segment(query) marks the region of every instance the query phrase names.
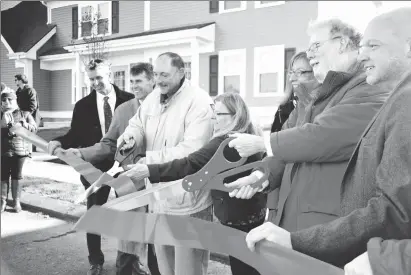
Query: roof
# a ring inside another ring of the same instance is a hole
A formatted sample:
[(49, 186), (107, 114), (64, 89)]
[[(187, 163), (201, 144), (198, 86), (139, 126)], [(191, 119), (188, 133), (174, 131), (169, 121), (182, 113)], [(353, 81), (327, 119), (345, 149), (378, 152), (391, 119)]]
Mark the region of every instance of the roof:
[[(208, 23), (203, 23), (187, 25), (169, 28), (159, 29), (152, 30), (138, 33), (124, 36), (119, 36), (113, 37), (107, 36), (107, 39), (103, 39), (103, 41), (107, 41), (123, 39), (130, 38), (145, 36), (164, 33), (176, 31), (179, 31), (191, 29), (200, 29), (207, 26), (214, 24), (216, 23), (214, 22), (206, 22)], [(82, 41), (79, 43), (74, 43), (70, 45), (77, 45), (86, 44), (86, 42)]]
[(22, 1), (14, 7), (1, 12), (1, 33), (14, 52), (27, 52), (48, 33), (55, 27), (55, 25), (47, 24), (47, 7), (43, 5), (40, 1)]
[(62, 47), (58, 47), (56, 48), (52, 48), (42, 53), (41, 54), (40, 56), (54, 55), (61, 54), (69, 53), (70, 52)]

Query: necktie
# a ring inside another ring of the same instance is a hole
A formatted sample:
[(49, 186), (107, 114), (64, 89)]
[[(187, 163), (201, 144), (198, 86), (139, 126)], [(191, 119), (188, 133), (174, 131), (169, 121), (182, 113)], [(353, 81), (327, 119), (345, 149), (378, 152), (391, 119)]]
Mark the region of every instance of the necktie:
[(110, 106), (108, 102), (109, 97), (107, 96), (105, 96), (104, 99), (104, 108), (105, 126), (105, 132), (106, 134), (108, 130), (112, 120), (112, 112)]

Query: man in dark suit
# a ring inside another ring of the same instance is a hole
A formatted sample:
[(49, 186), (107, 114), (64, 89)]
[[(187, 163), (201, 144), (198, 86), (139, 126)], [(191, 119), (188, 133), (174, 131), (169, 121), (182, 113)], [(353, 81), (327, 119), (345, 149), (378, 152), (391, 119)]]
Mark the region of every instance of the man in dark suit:
[(389, 97), (364, 131), (345, 172), (341, 189), (341, 217), (329, 223), (319, 225), (291, 233), (270, 223), (266, 223), (250, 232), (246, 238), (248, 246), (253, 249), (256, 242), (265, 239), (306, 254), (326, 262), (342, 267), (367, 250), (367, 243), (371, 238), (378, 237), (384, 239), (411, 239), (411, 202), (410, 198), (411, 178), (411, 31), (411, 8), (402, 8), (376, 17), (369, 24), (362, 39), (359, 60), (364, 63), (368, 83), (391, 92)]
[[(114, 111), (118, 106), (127, 101), (135, 97), (133, 94), (122, 91), (116, 86), (110, 83), (110, 78), (111, 72), (109, 64), (105, 61), (98, 59), (90, 61), (86, 69), (93, 89), (91, 93), (77, 102), (74, 107), (70, 130), (66, 134), (51, 141), (48, 146), (48, 152), (53, 155), (56, 149), (61, 147), (62, 149), (89, 147), (99, 142), (110, 126)], [(102, 268), (104, 261), (104, 256), (101, 250), (101, 236), (87, 233), (87, 244), (89, 252), (89, 260), (91, 267), (88, 273), (90, 275), (95, 275), (102, 274)], [(87, 207), (88, 209), (95, 205), (102, 205), (107, 201), (110, 190), (110, 186), (105, 186), (97, 192), (89, 197), (87, 201)], [(104, 172), (112, 167), (114, 160), (109, 158), (93, 165)], [(80, 179), (86, 189), (92, 185), (84, 179), (81, 175)]]
[(38, 117), (38, 110), (39, 106), (38, 97), (36, 90), (28, 84), (28, 81), (26, 76), (22, 74), (19, 74), (15, 75), (15, 82), (18, 88), (16, 92), (17, 98), (17, 102), (19, 107), (23, 112), (31, 114), (35, 120), (38, 125), (38, 122), (36, 118)]

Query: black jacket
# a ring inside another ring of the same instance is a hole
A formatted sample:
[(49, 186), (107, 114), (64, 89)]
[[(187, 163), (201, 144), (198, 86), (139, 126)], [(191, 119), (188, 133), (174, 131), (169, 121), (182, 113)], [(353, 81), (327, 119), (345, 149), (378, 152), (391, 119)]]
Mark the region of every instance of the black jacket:
[(283, 125), (288, 118), (291, 113), (294, 109), (295, 107), (293, 101), (295, 96), (291, 96), (289, 100), (285, 103), (284, 104), (279, 106), (277, 111), (275, 114), (274, 120), (271, 127), (271, 133), (280, 131), (281, 130)]
[(17, 98), (17, 102), (20, 109), (21, 110), (25, 112), (30, 112), (30, 113), (35, 120), (36, 118), (39, 107), (39, 105), (37, 93), (35, 89), (26, 84), (22, 89), (18, 88), (16, 92)]
[[(249, 223), (252, 218), (254, 222), (265, 218), (266, 209), (267, 195), (262, 193), (257, 193), (250, 200), (242, 199), (230, 198), (227, 192), (216, 190), (211, 190), (211, 194), (213, 201), (215, 214), (222, 224), (230, 223), (234, 224)], [(192, 153), (186, 157), (181, 159), (177, 159), (167, 163), (148, 165), (150, 175), (149, 179), (151, 183), (166, 182), (181, 179), (188, 175), (194, 174), (207, 164), (213, 156), (222, 142), (227, 138), (227, 135), (213, 138), (210, 142), (197, 151)], [(224, 150), (224, 156), (230, 161), (238, 161), (240, 157), (235, 149), (227, 146)], [(225, 183), (229, 183), (250, 174), (251, 170), (225, 178)], [(246, 163), (254, 162), (263, 159), (263, 153), (259, 153), (249, 157)]]
[[(98, 114), (96, 99), (96, 92), (94, 89), (90, 94), (80, 100), (75, 104), (72, 117), (70, 130), (65, 135), (55, 138), (54, 140), (61, 142), (63, 149), (89, 147), (100, 141), (102, 137), (101, 127)], [(113, 85), (116, 95), (116, 100), (115, 109), (124, 102), (134, 98), (133, 94), (120, 90), (117, 86)], [(113, 160), (107, 160), (95, 166), (103, 171), (107, 171), (113, 164)]]

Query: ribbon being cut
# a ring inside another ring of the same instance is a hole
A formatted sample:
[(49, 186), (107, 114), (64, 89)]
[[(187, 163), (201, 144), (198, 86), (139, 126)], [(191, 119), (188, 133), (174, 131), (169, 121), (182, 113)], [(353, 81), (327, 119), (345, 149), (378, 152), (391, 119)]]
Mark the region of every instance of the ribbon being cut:
[[(149, 214), (125, 211), (145, 205), (158, 194), (165, 197), (172, 196), (177, 187), (175, 182), (163, 184), (147, 190), (138, 191), (131, 180), (126, 176), (114, 179), (112, 175), (102, 172), (73, 154), (59, 151), (56, 156), (71, 166), (90, 182), (99, 182), (110, 186), (123, 195), (101, 206), (94, 206), (85, 213), (75, 226), (76, 230), (108, 236), (123, 240), (164, 245), (183, 246), (202, 249), (234, 256), (258, 270), (263, 275), (303, 274), (312, 275), (343, 275), (343, 270), (331, 265), (295, 251), (280, 246), (264, 240), (258, 244), (254, 253), (247, 248), (245, 240), (246, 233), (223, 225), (192, 218), (158, 214)], [(253, 187), (260, 186), (267, 178), (269, 169), (267, 163), (262, 161), (241, 166), (245, 162), (244, 158), (235, 163), (227, 161), (223, 156), (222, 151), (230, 140), (225, 140), (214, 156), (206, 166), (195, 174), (186, 177), (183, 182), (184, 190), (193, 191), (200, 189), (215, 189), (229, 191), (222, 183), (225, 177), (258, 167), (263, 168), (265, 175)], [(15, 134), (24, 138), (43, 150), (47, 151), (47, 142), (35, 134), (28, 131), (19, 125), (10, 128)]]

